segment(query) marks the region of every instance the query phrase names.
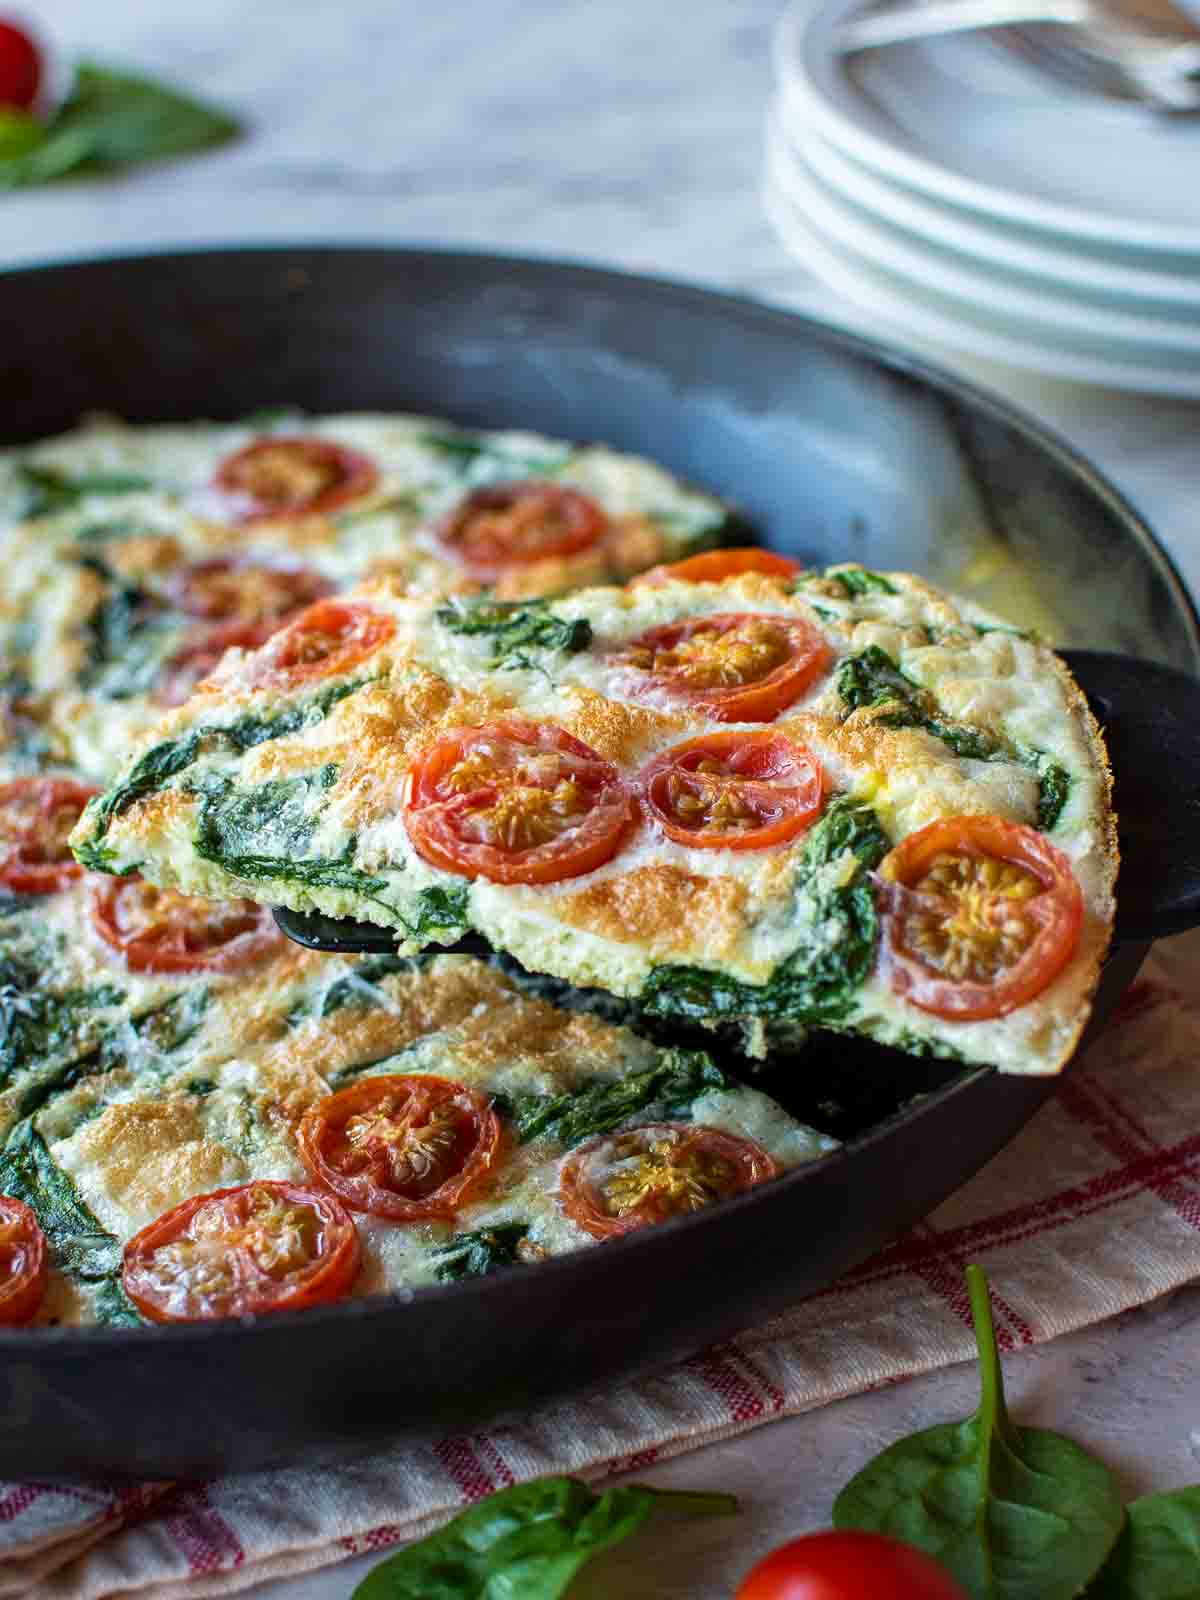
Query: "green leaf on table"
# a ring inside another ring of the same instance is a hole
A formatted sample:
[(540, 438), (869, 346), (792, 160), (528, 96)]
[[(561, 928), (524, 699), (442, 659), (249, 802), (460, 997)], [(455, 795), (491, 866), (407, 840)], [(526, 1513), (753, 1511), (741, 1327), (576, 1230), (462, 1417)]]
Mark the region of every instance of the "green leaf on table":
[(8, 117), (0, 130), (0, 188), (15, 188), (49, 182), (74, 172), (99, 172), (186, 154), (223, 143), (240, 132), (240, 124), (228, 114), (152, 80), (85, 62), (78, 65), (71, 93), (49, 120), (32, 129), (17, 127)]
[(1147, 1496), (1128, 1505), (1126, 1526), (1102, 1572), (1088, 1591), (1089, 1600), (1200, 1600), (1200, 1485)]
[(1007, 1412), (986, 1279), (980, 1267), (968, 1266), (966, 1275), (981, 1365), (981, 1402), (975, 1414), (962, 1422), (937, 1425), (892, 1445), (873, 1460), (843, 1490), (833, 1505), (834, 1526), (878, 1532), (913, 1544), (945, 1565), (973, 1600), (1074, 1600), (1103, 1567), (1123, 1527), (1124, 1512), (1109, 1470), (1073, 1442), (1051, 1431), (1015, 1426)]
[(734, 1496), (661, 1491), (638, 1485), (621, 1485), (596, 1494), (577, 1478), (553, 1477), (508, 1487), (464, 1511), (438, 1531), (380, 1563), (355, 1590), (351, 1600), (523, 1600), (558, 1600), (590, 1558), (631, 1536), (657, 1508), (701, 1515), (731, 1514), (738, 1508)]

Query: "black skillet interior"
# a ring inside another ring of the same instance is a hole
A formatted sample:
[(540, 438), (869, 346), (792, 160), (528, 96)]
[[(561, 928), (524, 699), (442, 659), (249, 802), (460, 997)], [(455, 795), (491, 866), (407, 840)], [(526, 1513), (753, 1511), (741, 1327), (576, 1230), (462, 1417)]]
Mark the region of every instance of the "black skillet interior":
[[(51, 434), (98, 408), (143, 421), (242, 416), (263, 406), (424, 411), (483, 426), (521, 426), (638, 451), (728, 497), (771, 544), (810, 563), (846, 559), (917, 570), (1071, 642), (1195, 669), (1200, 662), (1200, 628), (1184, 587), (1143, 523), (1086, 464), (1024, 417), (902, 354), (787, 314), (705, 292), (571, 266), (425, 251), (305, 249), (227, 251), (92, 262), (10, 273), (0, 278), (4, 341), (0, 436), (9, 443)], [(815, 1291), (933, 1207), (1007, 1141), (1051, 1091), (1047, 1082), (961, 1071), (935, 1093), (885, 1119), (839, 1154), (700, 1216), (508, 1276), (332, 1307), (259, 1325), (0, 1336), (0, 1472), (28, 1476), (99, 1472), (168, 1477), (346, 1456), (398, 1431), (468, 1426), (509, 1408), (630, 1376), (688, 1354)], [(1129, 943), (1108, 962), (1096, 1011), (1102, 1018), (1140, 962), (1145, 945)], [(864, 1081), (842, 1041), (812, 1045), (804, 1071)], [(921, 1067), (893, 1057), (886, 1070), (918, 1073)]]

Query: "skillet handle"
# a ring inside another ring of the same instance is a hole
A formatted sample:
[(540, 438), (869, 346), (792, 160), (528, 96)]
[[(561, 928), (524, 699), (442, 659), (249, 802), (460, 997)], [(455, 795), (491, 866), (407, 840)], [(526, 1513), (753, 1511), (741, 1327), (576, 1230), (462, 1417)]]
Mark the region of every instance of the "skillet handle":
[(1070, 650), (1061, 653), (1076, 677), (1104, 731), (1114, 778), (1113, 802), (1118, 818), (1121, 861), (1117, 890), (1116, 938), (1143, 942), (1200, 926), (1200, 678), (1172, 667), (1107, 652)]

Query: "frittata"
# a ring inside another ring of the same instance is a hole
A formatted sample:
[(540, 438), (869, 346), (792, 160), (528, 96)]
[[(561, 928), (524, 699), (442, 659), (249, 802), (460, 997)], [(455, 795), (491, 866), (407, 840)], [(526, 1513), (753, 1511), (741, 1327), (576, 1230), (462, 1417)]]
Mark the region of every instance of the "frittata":
[(763, 1051), (770, 1029), (822, 1026), (862, 1033), (901, 1047), (1034, 1074), (1060, 1070), (1084, 1025), (1112, 926), (1117, 855), (1103, 740), (1082, 696), (1050, 648), (917, 578), (848, 565), (805, 575), (734, 557), (546, 601), (423, 595), (385, 579), (307, 609), (257, 651), (230, 653), (216, 674), (144, 739), (107, 793), (92, 800), (72, 840), (80, 861), (99, 872), (140, 874), (195, 895), (242, 897), (393, 927), (403, 955), (476, 931), (528, 969), (623, 997), (656, 1018), (741, 1026), (750, 1050)]

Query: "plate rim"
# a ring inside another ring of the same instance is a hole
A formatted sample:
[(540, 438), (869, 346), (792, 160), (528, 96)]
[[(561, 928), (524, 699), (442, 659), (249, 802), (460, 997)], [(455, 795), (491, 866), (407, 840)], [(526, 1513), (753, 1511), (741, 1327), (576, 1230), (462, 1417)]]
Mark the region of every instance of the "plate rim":
[[(888, 141), (883, 135), (855, 120), (813, 74), (813, 60), (831, 70), (839, 57), (828, 45), (828, 35), (863, 0), (830, 0), (814, 8), (809, 0), (790, 0), (775, 26), (772, 44), (774, 71), (784, 95), (794, 97), (830, 142), (898, 182), (959, 207), (989, 214), (1028, 228), (1140, 250), (1200, 258), (1200, 230), (1147, 221), (1133, 222), (1117, 213), (1102, 213), (1043, 200), (964, 176)], [(826, 47), (818, 57), (820, 31), (824, 30)]]

